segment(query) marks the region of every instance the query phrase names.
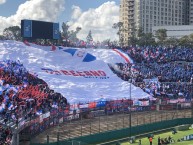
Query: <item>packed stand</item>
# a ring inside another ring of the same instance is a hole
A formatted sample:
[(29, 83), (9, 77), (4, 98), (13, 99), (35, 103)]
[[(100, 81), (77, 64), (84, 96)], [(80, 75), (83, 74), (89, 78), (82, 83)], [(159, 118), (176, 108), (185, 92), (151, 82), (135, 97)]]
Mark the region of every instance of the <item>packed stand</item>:
[(1, 61), (0, 64), (0, 118), (5, 120), (3, 121), (4, 125), (6, 125), (10, 122), (12, 122), (17, 125), (20, 121), (34, 118), (41, 114), (45, 113), (49, 111), (54, 108), (63, 107), (67, 106), (67, 101), (65, 97), (64, 97), (59, 93), (54, 92), (54, 90), (49, 89), (48, 85), (41, 79), (40, 79), (35, 75), (30, 74), (25, 68), (19, 61), (15, 61), (7, 60), (5, 61)]
[(134, 60), (135, 64), (128, 64), (118, 63), (110, 66), (111, 69), (121, 78), (126, 81), (131, 80), (133, 84), (142, 88), (146, 92), (150, 94), (155, 97), (178, 98), (182, 97), (190, 100), (193, 95), (193, 49), (185, 48), (168, 48), (158, 47), (156, 48), (152, 47), (140, 48), (136, 48), (130, 47), (127, 51), (130, 56)]
[(134, 62), (140, 63), (144, 62), (145, 63), (153, 63), (155, 62), (160, 63), (164, 63), (176, 61), (182, 61), (193, 62), (193, 50), (192, 48), (176, 47), (127, 47), (129, 48), (125, 48), (125, 51), (136, 61)]
[(132, 65), (124, 64), (117, 64), (117, 66), (121, 71), (122, 74), (132, 77), (135, 81), (136, 82), (141, 82), (145, 79), (150, 79), (158, 77), (160, 82), (190, 82), (193, 74), (193, 63), (171, 62), (163, 64), (153, 63), (146, 64), (144, 63), (136, 63)]
[(11, 129), (6, 127), (4, 127), (0, 125), (0, 145), (10, 145), (11, 144), (12, 134)]

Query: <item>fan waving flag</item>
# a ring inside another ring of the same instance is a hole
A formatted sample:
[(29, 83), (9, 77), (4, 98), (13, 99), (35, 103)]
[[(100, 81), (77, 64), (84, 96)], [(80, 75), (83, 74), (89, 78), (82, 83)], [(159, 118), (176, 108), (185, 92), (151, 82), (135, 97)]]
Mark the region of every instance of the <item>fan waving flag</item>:
[(117, 53), (123, 58), (124, 58), (127, 63), (133, 64), (133, 60), (128, 56), (129, 55), (124, 52), (118, 49), (112, 49)]

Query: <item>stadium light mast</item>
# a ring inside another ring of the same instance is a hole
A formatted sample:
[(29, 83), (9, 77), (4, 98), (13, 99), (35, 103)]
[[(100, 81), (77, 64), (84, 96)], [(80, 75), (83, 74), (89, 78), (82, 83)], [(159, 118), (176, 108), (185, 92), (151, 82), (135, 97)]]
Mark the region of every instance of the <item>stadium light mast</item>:
[(129, 104), (130, 108), (129, 119), (129, 135), (131, 141), (131, 127), (132, 125), (131, 120), (132, 122), (131, 117), (131, 105), (132, 107), (131, 102), (131, 85), (132, 81), (131, 83), (132, 79), (130, 77), (129, 81), (130, 85), (129, 93), (130, 97), (129, 95), (130, 99), (130, 103)]
[[(190, 87), (191, 91), (190, 94), (192, 100), (193, 97), (193, 74), (192, 74), (190, 82)], [(193, 118), (193, 102), (191, 100), (191, 110), (192, 120)]]
[(59, 144), (59, 134), (60, 136), (59, 131), (60, 126), (59, 123), (60, 123), (59, 118), (59, 99), (58, 102), (57, 115), (58, 122), (57, 129), (57, 144)]

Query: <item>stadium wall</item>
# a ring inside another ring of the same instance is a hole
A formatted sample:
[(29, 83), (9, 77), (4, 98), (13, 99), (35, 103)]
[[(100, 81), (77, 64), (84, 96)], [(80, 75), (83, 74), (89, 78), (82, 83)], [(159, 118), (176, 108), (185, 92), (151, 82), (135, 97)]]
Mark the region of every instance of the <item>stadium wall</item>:
[(169, 38), (178, 38), (178, 39), (184, 36), (189, 35), (193, 33), (193, 26), (191, 25), (181, 25), (179, 26), (153, 26), (152, 29), (152, 34), (155, 36), (157, 30), (162, 29), (166, 29), (168, 39)]
[[(92, 145), (106, 142), (120, 139), (129, 137), (129, 136), (133, 136), (145, 134), (149, 132), (154, 132), (165, 129), (173, 127), (180, 125), (188, 124), (192, 124), (193, 122), (193, 118), (180, 118), (178, 119), (170, 120), (159, 122), (154, 123), (150, 124), (143, 125), (132, 127), (131, 135), (130, 134), (130, 128), (126, 128), (119, 130), (110, 131), (96, 134), (92, 135), (84, 136), (76, 138), (74, 138), (70, 140), (61, 141), (53, 143), (49, 143), (49, 145), (61, 145), (65, 144), (66, 145), (70, 145), (72, 144), (72, 140), (80, 142), (88, 143), (86, 144)], [(35, 143), (31, 143), (31, 145), (47, 145), (46, 143), (44, 144)]]

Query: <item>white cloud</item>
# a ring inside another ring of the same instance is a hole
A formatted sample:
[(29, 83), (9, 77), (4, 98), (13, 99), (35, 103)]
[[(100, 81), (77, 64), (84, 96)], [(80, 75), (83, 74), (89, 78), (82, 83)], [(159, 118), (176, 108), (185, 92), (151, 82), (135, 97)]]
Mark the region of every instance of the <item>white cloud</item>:
[[(13, 15), (8, 17), (4, 17), (0, 16), (0, 22), (1, 26), (0, 29), (0, 33), (2, 33), (4, 29), (10, 26), (20, 25), (21, 19), (31, 19), (47, 21), (56, 21), (59, 15), (64, 9), (64, 1), (66, 0), (29, 0), (31, 1), (27, 1), (19, 6), (17, 11), (16, 14)], [(2, 0), (0, 0), (1, 3)]]
[(73, 10), (72, 17), (71, 18), (76, 20), (77, 19), (81, 16), (82, 12), (83, 11), (79, 8), (81, 7), (75, 6), (73, 4), (72, 9)]
[(114, 30), (112, 27), (113, 23), (115, 23), (119, 21), (119, 6), (114, 2), (107, 2), (95, 9), (90, 9), (86, 11), (82, 12), (82, 11), (79, 6), (74, 6), (72, 7), (73, 11), (71, 19), (69, 23), (71, 25), (71, 29), (74, 29), (79, 26), (80, 27), (82, 28), (78, 35), (79, 38), (85, 40), (87, 35), (88, 35), (89, 30), (91, 30), (94, 41), (102, 41), (110, 38), (112, 40), (118, 39), (117, 34), (116, 35), (117, 30)]
[(6, 1), (7, 0), (0, 0), (0, 4), (4, 4)]

